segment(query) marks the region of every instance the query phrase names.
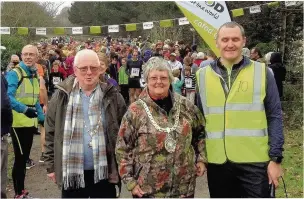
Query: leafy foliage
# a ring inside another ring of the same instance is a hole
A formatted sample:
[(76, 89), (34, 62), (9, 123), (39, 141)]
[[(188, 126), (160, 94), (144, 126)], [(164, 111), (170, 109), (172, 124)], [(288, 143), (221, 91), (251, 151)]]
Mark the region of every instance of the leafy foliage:
[(26, 40), (25, 42), (24, 38), (18, 36), (14, 36), (2, 35), (1, 38), (1, 45), (6, 47), (6, 50), (1, 50), (1, 69), (5, 69), (9, 62), (12, 54), (16, 54), (21, 52), (23, 46), (26, 45)]

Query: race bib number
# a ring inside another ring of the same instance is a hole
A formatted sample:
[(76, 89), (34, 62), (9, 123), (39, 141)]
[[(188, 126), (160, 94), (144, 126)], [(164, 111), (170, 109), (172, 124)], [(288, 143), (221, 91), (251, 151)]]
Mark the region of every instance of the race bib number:
[(140, 69), (138, 68), (132, 68), (131, 72), (131, 76), (136, 77), (138, 77), (140, 72)]
[(60, 83), (61, 81), (60, 77), (53, 77), (53, 84), (56, 85)]
[(190, 78), (185, 78), (185, 82), (186, 88), (192, 88), (192, 79)]

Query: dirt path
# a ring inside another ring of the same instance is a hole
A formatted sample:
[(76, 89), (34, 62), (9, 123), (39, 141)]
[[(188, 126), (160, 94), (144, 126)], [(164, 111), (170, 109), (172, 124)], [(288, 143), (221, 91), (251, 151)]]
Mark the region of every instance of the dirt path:
[[(29, 191), (32, 197), (37, 198), (59, 198), (61, 195), (60, 191), (57, 186), (57, 185), (48, 179), (46, 173), (46, 169), (43, 163), (39, 163), (39, 159), (41, 154), (40, 149), (40, 136), (35, 135), (31, 153), (30, 156), (36, 164), (36, 166), (27, 171), (25, 182), (25, 189)], [(208, 190), (206, 176), (197, 179), (197, 184), (195, 198), (205, 198), (210, 196)], [(8, 185), (8, 194), (7, 192), (8, 197), (13, 198), (14, 196), (14, 192), (11, 180)], [(121, 196), (123, 198), (130, 198), (131, 194), (123, 186)], [(11, 150), (10, 153), (14, 153)]]

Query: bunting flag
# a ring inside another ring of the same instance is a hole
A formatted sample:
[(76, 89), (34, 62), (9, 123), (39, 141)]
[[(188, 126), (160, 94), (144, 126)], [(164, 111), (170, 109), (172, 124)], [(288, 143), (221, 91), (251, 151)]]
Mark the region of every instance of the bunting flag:
[[(7, 27), (0, 27), (0, 34), (3, 35), (7, 34), (11, 34), (11, 29), (17, 29), (17, 31), (12, 31), (13, 33), (17, 32), (17, 34), (24, 35), (29, 34), (29, 29), (36, 29), (36, 35), (46, 35), (49, 28), (53, 29), (54, 34), (59, 35), (64, 35), (66, 30), (75, 34), (84, 34), (83, 31), (84, 27), (89, 28), (89, 34), (102, 34), (102, 27), (107, 27), (109, 33), (119, 32), (119, 26), (125, 26), (126, 31), (138, 31), (138, 27), (137, 24), (143, 24), (142, 29), (147, 30), (154, 28), (154, 22), (159, 23), (160, 27), (173, 27), (178, 21), (178, 25), (186, 25), (191, 24), (199, 33), (202, 37), (206, 37), (207, 33), (214, 36), (208, 39), (215, 39), (218, 25), (224, 22), (231, 21), (231, 16), (238, 17), (248, 13), (253, 14), (262, 12), (265, 7), (276, 7), (280, 5), (280, 2), (268, 2), (263, 4), (247, 7), (235, 9), (229, 11), (227, 7), (225, 2), (217, 1), (176, 1), (176, 3), (182, 11), (186, 17), (180, 18), (169, 19), (163, 20), (128, 24), (112, 25), (92, 26), (74, 27)], [(300, 3), (297, 1), (284, 1), (285, 7), (297, 5)]]
[(46, 35), (46, 28), (36, 28), (36, 35)]
[(250, 14), (256, 13), (260, 13), (261, 12), (261, 8), (260, 5), (255, 5), (257, 6), (252, 6), (249, 8)]
[(65, 33), (65, 29), (61, 27), (55, 27), (54, 30), (54, 34), (59, 35), (63, 35)]
[(295, 6), (297, 4), (296, 1), (285, 1), (285, 6), (287, 7), (291, 6)]
[(244, 9), (242, 8), (237, 9), (231, 10), (233, 18), (234, 17), (236, 17), (244, 15)]
[(154, 25), (153, 22), (144, 22), (143, 24), (143, 28), (144, 30), (148, 29), (152, 29)]
[(0, 27), (0, 35), (4, 34), (2, 35), (7, 34), (9, 35), (10, 33), (10, 27)]
[(136, 24), (126, 24), (126, 31), (136, 31), (137, 29), (137, 28)]
[(277, 1), (273, 2), (267, 3), (268, 7), (276, 7), (280, 5), (280, 2)]
[(28, 35), (28, 28), (26, 27), (20, 27), (17, 29), (17, 33), (20, 35)]
[(119, 32), (119, 25), (109, 25), (108, 28), (108, 32), (111, 33), (115, 32)]
[(179, 20), (179, 25), (186, 25), (191, 23), (186, 19), (188, 18), (185, 17), (177, 19)]
[(161, 20), (160, 23), (160, 27), (172, 27), (173, 25), (172, 21), (173, 22), (171, 19), (166, 19), (168, 20)]
[(78, 34), (83, 34), (83, 28), (81, 27), (73, 27), (72, 30), (72, 34), (75, 34), (73, 35)]
[(101, 27), (99, 26), (90, 26), (90, 34), (100, 34), (101, 32)]

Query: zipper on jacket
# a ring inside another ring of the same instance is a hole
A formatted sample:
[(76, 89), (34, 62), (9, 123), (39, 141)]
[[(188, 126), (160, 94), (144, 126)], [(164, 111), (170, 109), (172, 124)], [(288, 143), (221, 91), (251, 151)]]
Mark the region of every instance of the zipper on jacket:
[[(225, 128), (226, 123), (225, 118), (226, 120), (226, 109), (227, 99), (228, 99), (231, 88), (231, 87), (228, 88), (227, 97), (225, 98), (224, 109), (224, 136), (223, 140), (224, 144), (224, 148), (226, 159), (227, 160), (223, 163), (226, 163), (228, 159), (229, 161), (233, 162), (230, 160), (229, 159), (227, 155), (225, 143), (225, 134), (226, 126)], [(226, 86), (227, 84), (223, 78), (223, 77), (218, 74), (213, 70), (216, 75), (219, 76), (224, 82)], [(232, 86), (234, 82), (241, 70), (241, 68), (237, 73), (233, 81)], [(229, 82), (230, 82), (230, 78), (231, 72), (230, 70), (229, 78)]]

